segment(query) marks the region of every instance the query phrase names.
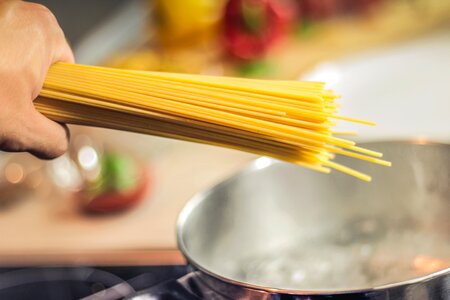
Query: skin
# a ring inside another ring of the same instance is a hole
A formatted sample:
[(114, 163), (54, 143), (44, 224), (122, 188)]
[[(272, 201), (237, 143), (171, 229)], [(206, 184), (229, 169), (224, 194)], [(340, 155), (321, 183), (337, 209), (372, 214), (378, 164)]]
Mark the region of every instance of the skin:
[(55, 17), (47, 8), (39, 4), (12, 0), (0, 0), (0, 150), (12, 152), (29, 152), (38, 157), (48, 159), (57, 157), (63, 154), (68, 148), (69, 132), (66, 126), (50, 120), (35, 110), (33, 100), (38, 96), (49, 68), (56, 61), (74, 62), (73, 54)]

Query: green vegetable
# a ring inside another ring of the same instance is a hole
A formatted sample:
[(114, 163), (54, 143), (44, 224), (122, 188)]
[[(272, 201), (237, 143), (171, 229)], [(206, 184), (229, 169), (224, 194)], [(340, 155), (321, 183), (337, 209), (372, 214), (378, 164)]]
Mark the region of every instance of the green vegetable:
[(94, 197), (106, 192), (122, 192), (131, 189), (136, 186), (138, 179), (138, 171), (134, 160), (126, 155), (111, 153), (105, 153), (101, 160), (101, 169), (100, 174), (95, 181), (89, 183), (86, 191), (90, 196)]

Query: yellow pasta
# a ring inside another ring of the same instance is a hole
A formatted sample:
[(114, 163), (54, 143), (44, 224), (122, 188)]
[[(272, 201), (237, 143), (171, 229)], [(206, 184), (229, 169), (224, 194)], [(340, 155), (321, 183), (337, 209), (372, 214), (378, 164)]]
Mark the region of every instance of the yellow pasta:
[(373, 125), (372, 122), (337, 115), (338, 104), (334, 101), (339, 97), (330, 90), (325, 89), (322, 82), (280, 81), (155, 72), (136, 71), (63, 63), (57, 63), (50, 68), (40, 95), (35, 102), (36, 109), (51, 119), (61, 122), (123, 130), (225, 147), (273, 157), (326, 173), (330, 172), (330, 168), (370, 181), (370, 176), (333, 162), (335, 154), (344, 155), (386, 166), (391, 164), (379, 158), (381, 153), (358, 147), (352, 141), (336, 137), (332, 128), (335, 124), (334, 119)]

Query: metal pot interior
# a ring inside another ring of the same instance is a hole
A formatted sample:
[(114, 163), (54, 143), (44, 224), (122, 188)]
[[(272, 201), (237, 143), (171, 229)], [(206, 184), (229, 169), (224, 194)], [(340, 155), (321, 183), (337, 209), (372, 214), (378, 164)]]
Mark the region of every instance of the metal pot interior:
[(337, 172), (327, 175), (308, 170), (294, 165), (261, 158), (254, 162), (248, 169), (206, 192), (196, 196), (182, 212), (179, 219), (178, 238), (180, 248), (191, 263), (209, 274), (231, 282), (259, 288), (307, 291), (337, 291), (362, 290), (392, 284), (400, 284), (437, 273), (449, 274), (450, 260), (450, 145), (436, 144), (417, 144), (405, 142), (367, 143), (365, 147), (383, 152), (386, 159), (393, 161), (393, 166), (388, 168), (352, 159), (339, 159), (340, 162), (372, 175), (372, 182), (368, 183)]

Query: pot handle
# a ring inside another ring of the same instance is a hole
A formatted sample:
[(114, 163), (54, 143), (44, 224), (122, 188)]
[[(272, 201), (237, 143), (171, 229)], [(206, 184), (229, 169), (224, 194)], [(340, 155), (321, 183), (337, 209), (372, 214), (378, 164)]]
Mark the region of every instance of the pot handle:
[(136, 293), (123, 299), (126, 300), (168, 300), (166, 299), (175, 300), (200, 300), (206, 298), (200, 298), (197, 296), (199, 294), (204, 295), (204, 293), (211, 293), (211, 291), (204, 288), (198, 285), (194, 279), (197, 277), (197, 271), (192, 271), (179, 278), (166, 281), (150, 288)]

